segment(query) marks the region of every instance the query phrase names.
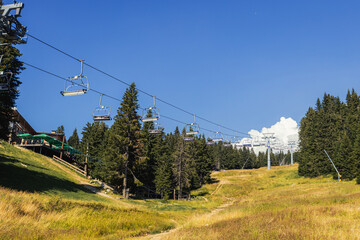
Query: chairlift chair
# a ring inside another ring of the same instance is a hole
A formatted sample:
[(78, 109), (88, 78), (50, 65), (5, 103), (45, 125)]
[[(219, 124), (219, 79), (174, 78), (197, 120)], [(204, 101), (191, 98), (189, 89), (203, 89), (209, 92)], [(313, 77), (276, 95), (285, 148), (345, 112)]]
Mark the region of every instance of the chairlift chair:
[(160, 135), (162, 134), (164, 129), (160, 123), (156, 122), (153, 123), (153, 128), (149, 128), (148, 131), (150, 134), (155, 135)]
[(227, 142), (222, 145), (225, 147), (231, 147), (233, 145), (231, 143)]
[(69, 77), (69, 78), (65, 80), (65, 86), (64, 91), (59, 92), (64, 96), (67, 96), (82, 95), (89, 91), (89, 82), (87, 77), (85, 76), (83, 76), (83, 61), (85, 60), (80, 60), (81, 64), (81, 72), (80, 74), (73, 77)]
[[(20, 15), (22, 8), (23, 10), (24, 4), (22, 3), (16, 3), (12, 4), (2, 5), (0, 8), (0, 15), (1, 13), (0, 22), (0, 36), (1, 38), (9, 41), (14, 44), (23, 44), (27, 42), (26, 40), (27, 40), (26, 36), (27, 30), (17, 19)], [(11, 13), (14, 9), (16, 13), (12, 15)]]
[(208, 145), (215, 145), (215, 143), (210, 137), (206, 143)]
[(111, 120), (111, 108), (106, 106), (102, 106), (101, 104), (103, 95), (103, 94), (100, 95), (100, 99), (99, 106), (94, 109), (93, 114), (93, 120), (96, 121), (107, 121)]
[(5, 93), (9, 91), (10, 89), (10, 84), (13, 74), (14, 73), (10, 72), (0, 71), (0, 93)]
[[(153, 96), (153, 99), (154, 105), (151, 107), (143, 109), (142, 120), (142, 122), (152, 122), (157, 121), (160, 117), (160, 113), (158, 109), (155, 105), (155, 96)], [(148, 116), (148, 113), (151, 112), (151, 116)]]
[(220, 129), (217, 133), (216, 131), (213, 137), (212, 136), (212, 141), (217, 142), (223, 141), (223, 136), (221, 132), (220, 133)]
[(185, 135), (190, 136), (196, 135), (199, 134), (200, 130), (199, 124), (196, 123), (196, 117), (194, 113), (194, 122), (186, 125), (185, 128)]

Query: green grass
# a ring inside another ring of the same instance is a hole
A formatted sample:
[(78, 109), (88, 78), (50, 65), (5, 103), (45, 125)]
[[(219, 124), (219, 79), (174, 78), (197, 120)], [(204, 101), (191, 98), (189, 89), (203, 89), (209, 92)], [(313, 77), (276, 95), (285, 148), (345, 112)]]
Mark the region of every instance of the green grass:
[(61, 196), (70, 199), (85, 200), (106, 201), (106, 199), (97, 196), (79, 185), (77, 180), (75, 180), (73, 176), (63, 171), (49, 158), (30, 151), (20, 149), (4, 143), (0, 147), (0, 186), (11, 189), (21, 191), (33, 193), (40, 193), (48, 195)]

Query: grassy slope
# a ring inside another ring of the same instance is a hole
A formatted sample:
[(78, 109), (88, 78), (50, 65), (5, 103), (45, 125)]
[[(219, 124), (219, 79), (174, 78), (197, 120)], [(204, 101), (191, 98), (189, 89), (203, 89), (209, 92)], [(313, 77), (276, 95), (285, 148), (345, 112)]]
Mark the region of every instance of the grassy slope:
[(297, 166), (285, 166), (283, 167), (274, 167), (270, 172), (264, 168), (256, 170), (234, 170), (218, 173), (215, 178), (220, 179), (221, 188), (216, 193), (230, 199), (234, 204), (217, 213), (204, 215), (192, 218), (180, 230), (164, 236), (160, 239), (360, 239), (360, 186), (353, 181), (339, 183), (330, 178), (323, 177), (310, 179), (297, 176)]
[(358, 239), (360, 228), (360, 187), (353, 182), (344, 182), (338, 183), (329, 177), (311, 179), (299, 177), (297, 173), (297, 166), (274, 167), (270, 172), (263, 168), (256, 170), (235, 170), (213, 173), (213, 177), (220, 181), (207, 185), (194, 192), (197, 196), (195, 201), (127, 200), (113, 200), (100, 197), (85, 190), (78, 183), (83, 179), (63, 171), (48, 158), (4, 144), (0, 148), (0, 239), (20, 238), (25, 239), (43, 238), (74, 239), (91, 239), (95, 238), (118, 239), (160, 232), (178, 226), (177, 230), (168, 234), (147, 236), (144, 238), (167, 239)]
[(99, 238), (116, 239), (163, 231), (173, 227), (175, 223), (166, 215), (147, 210), (144, 206), (137, 207), (133, 204), (101, 197), (88, 191), (80, 185), (79, 181), (83, 182), (87, 180), (67, 171), (63, 171), (61, 167), (50, 159), (30, 151), (16, 148), (4, 143), (0, 147), (0, 239), (12, 239), (16, 238), (25, 239), (51, 239), (55, 238), (62, 239)]

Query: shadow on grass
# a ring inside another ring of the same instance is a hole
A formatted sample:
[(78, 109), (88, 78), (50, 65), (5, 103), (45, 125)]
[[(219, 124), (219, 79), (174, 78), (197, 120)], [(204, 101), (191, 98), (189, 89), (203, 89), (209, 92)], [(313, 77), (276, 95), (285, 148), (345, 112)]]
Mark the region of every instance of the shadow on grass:
[[(21, 163), (22, 162), (14, 158), (10, 158), (9, 156), (5, 155), (4, 155), (0, 153), (0, 164), (3, 163), (19, 163), (17, 162)], [(42, 170), (46, 170), (48, 169), (40, 166), (39, 166), (28, 163), (25, 164), (25, 165), (34, 167), (35, 168), (44, 169)]]
[(2, 155), (0, 155), (0, 186), (11, 189), (16, 190), (28, 192), (34, 192), (57, 191), (79, 192), (80, 191), (91, 193), (91, 191), (84, 188), (82, 186), (68, 180), (41, 172), (48, 169), (26, 163), (26, 165), (41, 169), (42, 170), (37, 171), (31, 170), (24, 167), (14, 165), (20, 163), (22, 163), (16, 159), (12, 158)]
[(210, 178), (208, 182), (210, 184), (218, 183), (220, 181), (218, 179), (214, 178)]

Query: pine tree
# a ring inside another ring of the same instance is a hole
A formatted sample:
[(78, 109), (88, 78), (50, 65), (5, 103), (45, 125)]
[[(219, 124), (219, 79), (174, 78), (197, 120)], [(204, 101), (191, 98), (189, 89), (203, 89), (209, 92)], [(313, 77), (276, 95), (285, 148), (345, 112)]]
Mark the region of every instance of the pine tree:
[(173, 173), (175, 184), (177, 188), (178, 192), (178, 199), (181, 199), (184, 189), (189, 188), (190, 184), (190, 180), (188, 175), (187, 162), (189, 157), (188, 152), (187, 152), (185, 143), (181, 136), (176, 136), (176, 140), (175, 151), (172, 156), (174, 160), (173, 163)]
[(86, 153), (92, 157), (100, 159), (102, 159), (104, 152), (105, 144), (106, 132), (108, 128), (107, 127), (104, 122), (96, 122), (90, 123), (88, 122), (84, 128), (83, 127), (80, 149), (83, 153)]
[[(138, 163), (136, 168), (136, 172), (139, 177), (140, 181), (147, 186), (154, 187), (155, 174), (156, 168), (156, 160), (164, 154), (163, 143), (163, 134), (159, 135), (154, 135), (149, 133), (149, 129), (154, 129), (154, 125), (153, 122), (145, 122), (142, 127), (141, 131), (141, 135), (143, 150), (142, 148), (143, 156)], [(147, 117), (151, 117), (153, 115), (150, 109), (147, 114)]]
[[(22, 83), (19, 79), (18, 75), (24, 70), (23, 63), (18, 59), (22, 55), (18, 49), (14, 47), (5, 40), (1, 40), (1, 44), (8, 43), (8, 45), (4, 45), (0, 46), (0, 55), (3, 55), (0, 67), (0, 71), (11, 72), (12, 76), (10, 80), (9, 88), (9, 92), (0, 93), (0, 139), (7, 140), (9, 133), (9, 124), (13, 117), (13, 110), (11, 109), (15, 107), (15, 102), (19, 95), (19, 91), (17, 89)], [(0, 81), (5, 82), (5, 78)], [(2, 1), (0, 1), (0, 5), (2, 5)]]
[(170, 135), (165, 136), (165, 140), (159, 145), (161, 148), (161, 153), (163, 154), (159, 154), (156, 158), (156, 165), (155, 170), (154, 183), (156, 188), (156, 192), (161, 195), (162, 198), (167, 199), (173, 187), (173, 179), (172, 170), (173, 164), (171, 156), (172, 156), (173, 152), (173, 150), (169, 143), (171, 142), (168, 140), (174, 137), (172, 134), (168, 134)]
[(68, 144), (74, 148), (77, 149), (79, 148), (80, 144), (79, 135), (78, 137), (77, 129), (75, 128), (72, 135), (68, 140)]
[[(343, 179), (353, 180), (356, 176), (356, 172), (354, 167), (355, 167), (351, 160), (352, 148), (351, 144), (350, 139), (345, 131), (339, 142), (337, 143), (338, 147), (337, 146), (336, 158), (332, 160), (340, 173)], [(333, 169), (334, 174), (333, 174), (335, 179), (337, 179), (338, 175)]]
[(58, 127), (56, 131), (56, 133), (60, 134), (64, 134), (65, 130), (63, 125), (62, 125)]
[(355, 141), (353, 145), (353, 150), (351, 154), (351, 160), (355, 174), (357, 183), (360, 184), (360, 125), (358, 122), (358, 125), (356, 133), (357, 133)]
[(117, 179), (122, 177), (122, 184), (119, 182), (115, 183), (118, 187), (122, 186), (124, 197), (127, 197), (126, 190), (135, 187), (134, 182), (134, 178), (129, 178), (127, 174), (132, 174), (135, 170), (134, 168), (141, 156), (141, 151), (142, 147), (141, 145), (140, 122), (139, 123), (140, 117), (137, 112), (139, 107), (138, 104), (137, 92), (134, 82), (127, 89), (124, 94), (121, 105), (118, 109), (114, 124), (111, 126), (109, 134), (109, 139), (107, 153), (108, 151), (108, 159), (113, 163), (109, 165), (114, 169), (112, 170), (117, 172)]

